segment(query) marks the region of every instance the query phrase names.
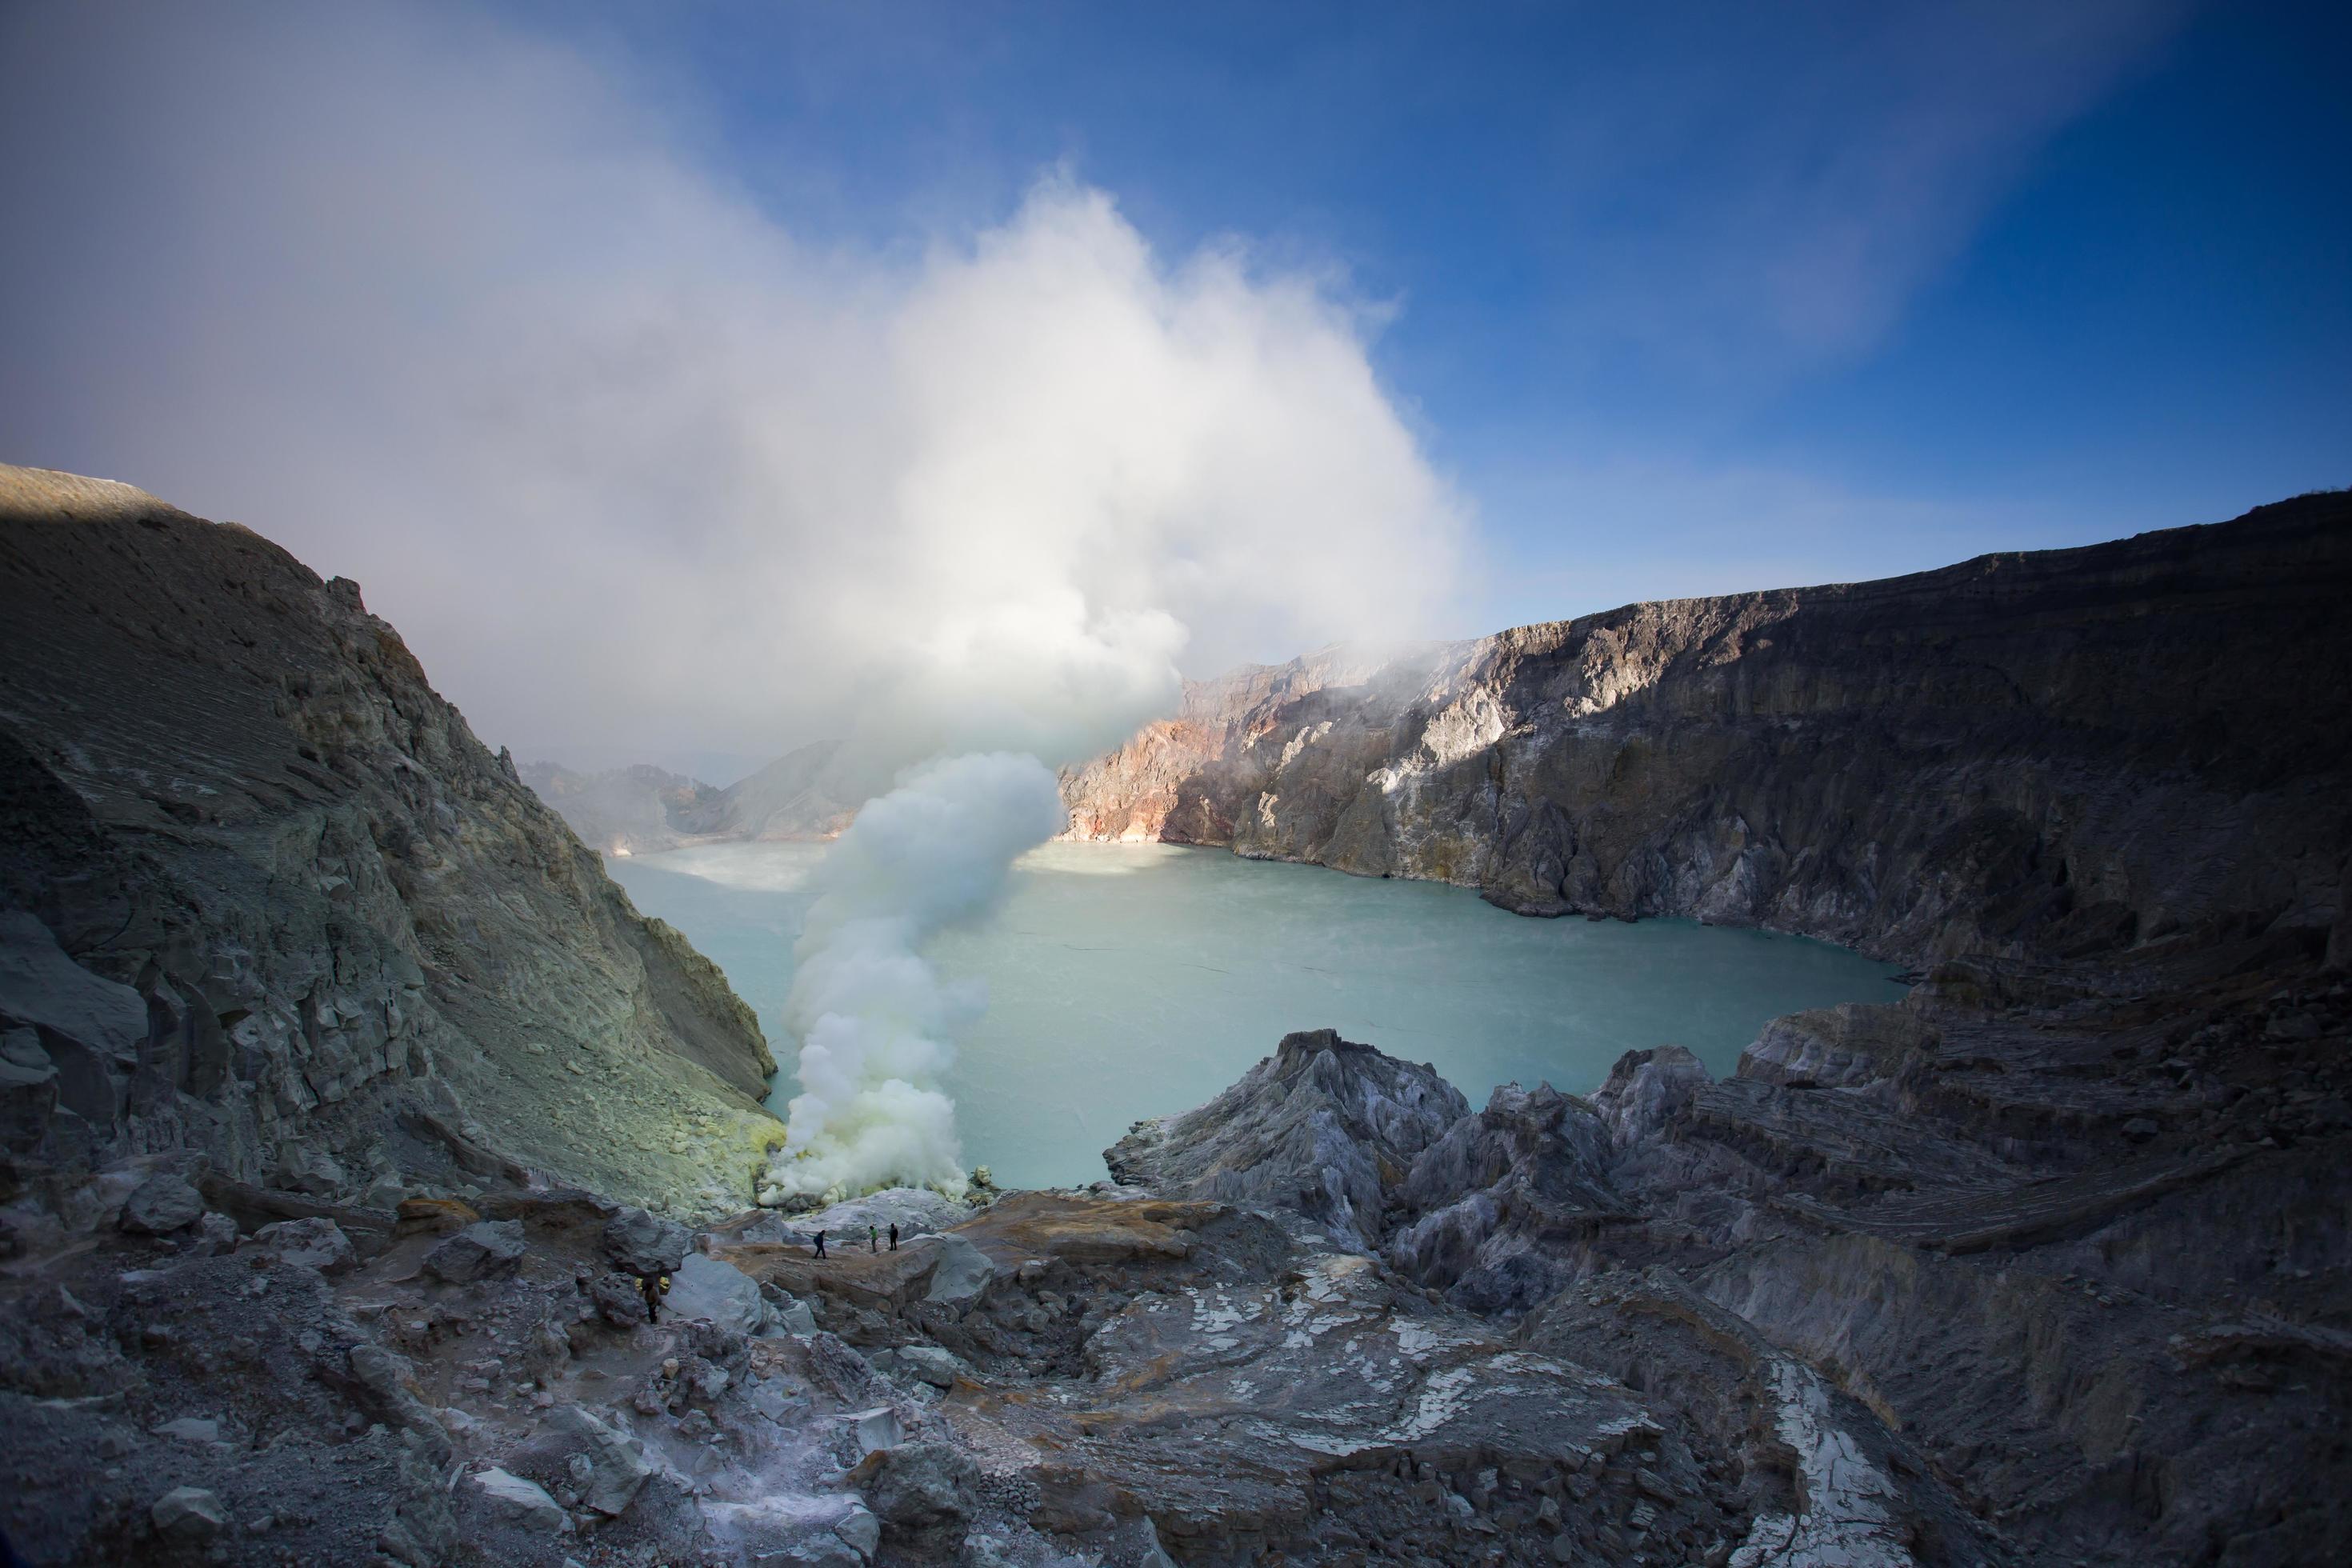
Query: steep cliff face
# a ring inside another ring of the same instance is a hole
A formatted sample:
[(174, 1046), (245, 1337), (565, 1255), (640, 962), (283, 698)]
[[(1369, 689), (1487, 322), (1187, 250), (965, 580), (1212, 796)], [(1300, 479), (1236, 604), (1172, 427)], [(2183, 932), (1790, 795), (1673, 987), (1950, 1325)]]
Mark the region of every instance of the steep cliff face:
[(1245, 855), (1316, 861), (1354, 873), (1454, 880), (1522, 912), (1689, 916), (1798, 931), (1914, 961), (1973, 950), (2055, 955), (2108, 951), (2202, 922), (2326, 928), (2339, 919), (2347, 856), (2346, 725), (2352, 718), (2352, 637), (2337, 609), (2352, 584), (2352, 500), (2339, 491), (2265, 507), (2229, 523), (2168, 531), (2084, 549), (1995, 556), (1883, 582), (1651, 604), (1400, 656), (1367, 671), (1329, 656), (1192, 688), (1182, 715), (1064, 777), (1076, 836), (1226, 845)]
[(589, 852), (440, 698), (394, 630), (365, 611), (355, 584), (325, 581), (248, 530), (186, 516), (131, 488), (13, 468), (0, 472), (0, 906), (9, 910), (0, 1014), (9, 1041), (11, 1152), (34, 1164), (72, 1169), (116, 1153), (189, 1148), (226, 1175), (352, 1196), (373, 1179), (516, 1163), (642, 1199), (709, 1205), (746, 1198), (761, 1144), (780, 1131), (756, 1102), (774, 1065), (750, 1011), (674, 931), (642, 919)]

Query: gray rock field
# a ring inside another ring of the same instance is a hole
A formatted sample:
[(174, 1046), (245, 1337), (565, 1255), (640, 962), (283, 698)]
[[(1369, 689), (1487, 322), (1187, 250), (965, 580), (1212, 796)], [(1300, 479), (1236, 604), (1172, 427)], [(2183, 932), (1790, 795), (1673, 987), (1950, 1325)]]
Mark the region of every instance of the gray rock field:
[[(2253, 672), (2293, 637), (2315, 679), (2344, 668), (2347, 635), (2314, 607), (2344, 556), (2341, 501), (2297, 502), (2237, 524), (1884, 584), (1651, 607), (1427, 654), (1423, 686), (1333, 654), (1241, 678), (1070, 785), (1085, 832), (1185, 834), (1406, 875), (1457, 875), (1517, 908), (1706, 915), (1834, 934), (1922, 965), (1906, 999), (1775, 1019), (1721, 1079), (1670, 1041), (1627, 1054), (1592, 1095), (1506, 1084), (1475, 1104), (1430, 1069), (1309, 1027), (1206, 1105), (1138, 1123), (1087, 1190), (873, 1194), (816, 1212), (757, 1207), (766, 1046), (718, 972), (604, 879), (596, 858), (433, 692), (390, 628), (264, 541), (98, 480), (0, 468), (0, 1531), (31, 1563), (1161, 1568), (1173, 1564), (2273, 1564), (2352, 1560), (2352, 1099), (2341, 687), (2283, 694)], [(2003, 717), (1934, 742), (1969, 702)], [(779, 774), (779, 813), (817, 798)], [(898, 1249), (851, 1243), (897, 1222)]]

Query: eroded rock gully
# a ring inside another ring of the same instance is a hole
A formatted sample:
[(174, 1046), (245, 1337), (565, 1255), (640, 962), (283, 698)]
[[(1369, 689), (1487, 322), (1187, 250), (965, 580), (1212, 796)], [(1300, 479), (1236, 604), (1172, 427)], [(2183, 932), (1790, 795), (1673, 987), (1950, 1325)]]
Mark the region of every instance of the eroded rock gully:
[[(2300, 637), (2301, 669), (2341, 670), (2343, 643), (2302, 589), (2340, 577), (2340, 506), (2324, 498), (2213, 531), (1884, 585), (1650, 607), (1364, 669), (1336, 655), (1239, 679), (1073, 789), (1082, 806), (1128, 779), (1135, 815), (1077, 821), (1476, 882), (1519, 907), (1700, 912), (1847, 935), (1925, 966), (1906, 1001), (1778, 1019), (1720, 1080), (1672, 1044), (1629, 1054), (1591, 1095), (1512, 1084), (1475, 1108), (1430, 1070), (1322, 1032), (1297, 1033), (1209, 1106), (1142, 1123), (1105, 1155), (1115, 1178), (1081, 1192), (885, 1195), (792, 1218), (743, 1206), (762, 1047), (715, 971), (612, 889), (589, 856), (432, 693), (388, 627), (262, 542), (93, 482), (7, 471), (5, 668), (5, 1246), (0, 1264), (0, 1525), (35, 1563), (1011, 1564), (2304, 1563), (2352, 1556), (2347, 1045), (2339, 688), (2283, 694), (2254, 668)], [(843, 1245), (883, 1215), (902, 1223), (898, 1250)], [(1525, 844), (1534, 822), (1557, 828), (1558, 875)]]

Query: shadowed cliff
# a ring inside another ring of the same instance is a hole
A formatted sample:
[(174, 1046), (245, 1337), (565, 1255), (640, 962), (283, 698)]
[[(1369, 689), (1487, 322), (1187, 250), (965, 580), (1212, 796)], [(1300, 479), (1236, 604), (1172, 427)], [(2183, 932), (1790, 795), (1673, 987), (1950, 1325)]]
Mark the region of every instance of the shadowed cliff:
[(1524, 913), (1687, 916), (1804, 932), (1904, 960), (1980, 951), (2058, 956), (2111, 951), (2195, 925), (2329, 929), (2340, 917), (2350, 826), (2344, 734), (2352, 718), (2352, 637), (2339, 611), (2352, 583), (2352, 496), (2333, 491), (2261, 508), (2238, 520), (2073, 550), (1997, 555), (1890, 581), (1647, 604), (1412, 653), (1367, 669), (1332, 653), (1192, 686), (1181, 714), (1064, 777), (1076, 836), (1225, 845), (1244, 855), (1314, 861), (1353, 872), (1451, 880)]
[(763, 1141), (781, 1131), (756, 1105), (774, 1064), (751, 1012), (674, 930), (640, 917), (598, 861), (434, 691), (396, 631), (364, 610), (356, 584), (321, 580), (282, 550), (240, 526), (195, 520), (131, 488), (29, 469), (0, 468), (0, 897), (8, 973), (0, 1000), (21, 1082), (9, 1083), (10, 1152), (62, 1170), (131, 1149), (200, 1149), (225, 1175), (351, 1196), (390, 1170), (520, 1164), (639, 1197), (708, 1205), (743, 1200)]

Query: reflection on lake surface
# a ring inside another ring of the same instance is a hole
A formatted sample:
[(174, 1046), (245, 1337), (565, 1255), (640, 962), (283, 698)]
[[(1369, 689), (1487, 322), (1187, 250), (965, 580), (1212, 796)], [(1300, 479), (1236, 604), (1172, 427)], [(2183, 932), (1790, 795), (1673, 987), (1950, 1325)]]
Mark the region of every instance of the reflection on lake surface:
[[(958, 1101), (967, 1163), (988, 1163), (1006, 1186), (1076, 1184), (1102, 1177), (1100, 1152), (1137, 1119), (1190, 1109), (1223, 1089), (1291, 1030), (1325, 1027), (1437, 1068), (1476, 1105), (1505, 1080), (1591, 1091), (1623, 1050), (1675, 1041), (1722, 1074), (1769, 1017), (1838, 1002), (1895, 1000), (1894, 969), (1822, 942), (1671, 920), (1627, 923), (1520, 918), (1447, 885), (1352, 878), (1320, 868), (1244, 860), (1222, 851), (1155, 845), (1052, 844), (1022, 859), (1006, 904), (978, 926), (944, 934), (930, 953), (945, 973), (984, 981), (991, 1002), (947, 1086)], [(812, 870), (826, 847), (806, 843), (710, 846), (605, 863), (642, 910), (678, 926), (759, 1012), (784, 1070), (776, 1104), (790, 1097), (793, 1047), (779, 1021)]]

